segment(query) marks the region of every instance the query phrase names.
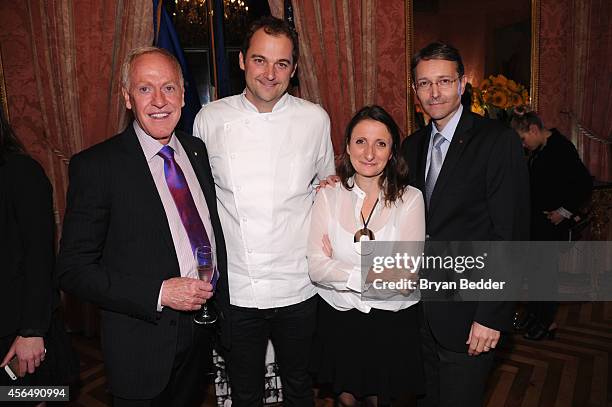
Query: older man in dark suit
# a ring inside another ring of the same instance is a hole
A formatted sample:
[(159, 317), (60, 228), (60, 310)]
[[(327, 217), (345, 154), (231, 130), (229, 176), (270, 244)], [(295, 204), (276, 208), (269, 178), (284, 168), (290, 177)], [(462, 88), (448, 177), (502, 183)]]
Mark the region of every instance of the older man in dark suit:
[[(483, 118), (462, 108), (460, 101), (467, 82), (460, 54), (455, 48), (443, 43), (432, 43), (417, 53), (412, 62), (414, 89), (423, 109), (431, 118), (430, 124), (407, 138), (402, 147), (411, 169), (412, 183), (423, 191), (426, 202), (426, 231), (428, 239), (434, 241), (466, 241), (527, 240), (529, 219), (528, 180), (527, 169), (518, 135), (500, 122)], [(514, 304), (501, 302), (423, 302), (421, 327), (427, 384), (427, 396), (418, 403), (424, 406), (477, 406), (482, 404), (485, 383), (493, 361), (492, 351), (498, 343), (501, 331), (510, 328)]]
[(127, 108), (132, 110), (135, 120), (124, 132), (73, 157), (70, 164), (70, 185), (59, 258), (58, 276), (62, 289), (101, 306), (102, 342), (107, 375), (115, 406), (125, 405), (184, 406), (199, 405), (203, 378), (210, 354), (210, 330), (193, 324), (193, 312), (213, 296), (211, 284), (198, 280), (193, 250), (202, 244), (210, 245), (215, 252), (222, 285), (225, 281), (226, 261), (225, 246), (217, 213), (215, 191), (204, 142), (174, 131), (184, 104), (183, 80), (179, 64), (172, 55), (158, 48), (147, 47), (131, 51), (122, 69), (122, 90)]

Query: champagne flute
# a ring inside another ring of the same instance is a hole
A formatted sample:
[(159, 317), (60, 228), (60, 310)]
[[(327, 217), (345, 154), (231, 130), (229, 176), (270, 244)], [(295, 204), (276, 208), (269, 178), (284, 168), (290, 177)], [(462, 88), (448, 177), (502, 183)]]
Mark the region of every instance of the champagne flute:
[[(205, 245), (196, 247), (195, 252), (195, 258), (197, 265), (197, 271), (200, 280), (213, 283), (213, 279), (215, 271), (215, 262), (213, 250), (210, 246)], [(201, 325), (209, 325), (215, 323), (217, 319), (217, 315), (212, 306), (209, 309), (208, 303), (204, 303), (201, 309), (196, 314), (194, 318), (194, 322)], [(215, 288), (215, 284), (213, 284), (213, 293)]]

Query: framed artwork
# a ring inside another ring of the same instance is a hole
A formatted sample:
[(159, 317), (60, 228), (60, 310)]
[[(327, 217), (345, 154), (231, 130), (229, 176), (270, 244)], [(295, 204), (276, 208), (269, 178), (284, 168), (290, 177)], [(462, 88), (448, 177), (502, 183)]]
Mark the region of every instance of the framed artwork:
[[(268, 342), (265, 360), (265, 384), (263, 406), (275, 406), (282, 405), (283, 399), (281, 379), (279, 373), (279, 369), (271, 342)], [(224, 359), (213, 350), (213, 362), (215, 366), (215, 380), (214, 378), (217, 407), (227, 407), (231, 406), (231, 388), (227, 373)]]

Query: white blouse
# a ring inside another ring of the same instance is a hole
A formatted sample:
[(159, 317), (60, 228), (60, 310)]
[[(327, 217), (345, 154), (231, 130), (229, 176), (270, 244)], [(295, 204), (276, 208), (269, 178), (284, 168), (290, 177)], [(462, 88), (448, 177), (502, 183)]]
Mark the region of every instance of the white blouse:
[[(404, 309), (418, 302), (421, 298), (418, 290), (409, 294), (401, 293), (385, 300), (361, 300), (362, 287), (361, 280), (361, 255), (357, 252), (354, 242), (354, 233), (363, 226), (360, 213), (366, 194), (355, 184), (351, 191), (344, 188), (339, 182), (333, 187), (327, 187), (320, 190), (316, 197), (312, 212), (311, 225), (308, 246), (308, 255), (309, 275), (316, 287), (319, 295), (330, 305), (338, 310), (356, 309), (367, 314), (371, 308), (394, 311)], [(402, 197), (389, 206), (385, 206), (382, 192), (367, 228), (373, 231), (376, 241), (390, 241), (423, 242), (425, 238), (425, 215), (423, 197), (418, 189), (407, 186)], [(322, 247), (322, 239), (326, 233), (329, 237), (333, 251), (331, 259), (324, 253)], [(348, 185), (353, 185), (352, 178)]]

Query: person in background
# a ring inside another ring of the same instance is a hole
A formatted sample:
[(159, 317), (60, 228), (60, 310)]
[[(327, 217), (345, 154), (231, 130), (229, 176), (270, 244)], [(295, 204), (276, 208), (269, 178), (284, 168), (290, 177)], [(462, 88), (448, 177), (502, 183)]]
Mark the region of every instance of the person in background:
[[(0, 385), (34, 386), (68, 384), (78, 373), (78, 363), (59, 319), (59, 293), (53, 282), (53, 273), (55, 261), (55, 236), (52, 187), (41, 165), (28, 155), (5, 118), (4, 111), (0, 109), (0, 254), (3, 262), (0, 274), (0, 358)], [(15, 382), (10, 379), (4, 368), (14, 357), (17, 363), (12, 365), (14, 372), (18, 378)]]
[(463, 108), (469, 111), (470, 110), (472, 105), (473, 91), (473, 86), (468, 81), (465, 86), (465, 88), (464, 92), (461, 97), (461, 104)]
[(322, 188), (317, 195), (312, 214), (308, 250), (309, 273), (320, 297), (316, 350), (313, 359), (318, 384), (330, 383), (340, 406), (356, 406), (361, 400), (372, 406), (384, 405), (403, 398), (406, 393), (422, 393), (424, 387), (416, 305), (419, 299), (418, 292), (394, 293), (380, 301), (370, 301), (362, 297), (364, 285), (362, 281), (360, 246), (362, 240), (421, 242), (425, 239), (425, 214), (422, 194), (418, 189), (408, 186), (408, 167), (400, 151), (400, 131), (392, 117), (381, 106), (365, 106), (356, 113), (348, 125), (345, 134), (345, 143), (338, 170), (340, 183)]
[[(531, 207), (531, 225), (530, 229), (531, 241), (568, 241), (570, 228), (573, 224), (580, 208), (589, 198), (592, 187), (592, 177), (582, 162), (573, 144), (555, 128), (549, 129), (545, 128), (540, 117), (534, 112), (523, 107), (515, 109), (511, 125), (518, 133), (523, 141), (523, 145), (530, 153), (528, 163), (529, 167)], [(525, 331), (524, 338), (538, 340), (546, 337), (553, 338), (556, 330), (554, 319), (559, 303), (548, 301), (530, 301), (524, 314), (516, 313), (514, 326), (517, 331)], [(548, 278), (540, 287), (556, 286), (555, 282)]]
[(310, 349), (315, 327), (316, 307), (315, 288), (309, 279), (306, 252), (310, 214), (315, 192), (314, 183), (334, 173), (334, 161), (329, 118), (324, 108), (286, 93), (289, 83), (296, 71), (299, 53), (297, 35), (285, 21), (271, 17), (262, 17), (250, 26), (239, 57), (239, 64), (245, 75), (246, 89), (242, 94), (224, 98), (204, 106), (195, 119), (194, 135), (204, 140), (208, 149), (219, 205), (219, 214), (228, 245), (228, 286), (219, 286), (216, 303), (221, 311), (220, 323), (223, 354), (227, 363), (234, 407), (251, 407), (261, 405), (264, 397), (265, 354), (268, 340), (272, 341), (277, 358), (286, 405), (295, 406), (313, 406), (312, 382), (308, 372)]
[[(410, 168), (411, 183), (423, 191), (426, 207), (426, 238), (434, 242), (473, 241), (498, 241), (527, 240), (529, 219), (528, 174), (518, 134), (498, 121), (483, 118), (462, 107), (461, 100), (467, 81), (461, 56), (457, 49), (445, 43), (434, 42), (421, 49), (412, 59), (413, 88), (423, 109), (431, 118), (429, 125), (406, 138), (402, 148)], [(483, 402), (486, 381), (493, 365), (494, 353), (502, 331), (511, 329), (514, 303), (489, 301), (469, 302), (425, 301), (430, 292), (423, 291), (421, 335), (427, 385), (425, 397), (419, 400), (420, 406), (480, 406)]]

